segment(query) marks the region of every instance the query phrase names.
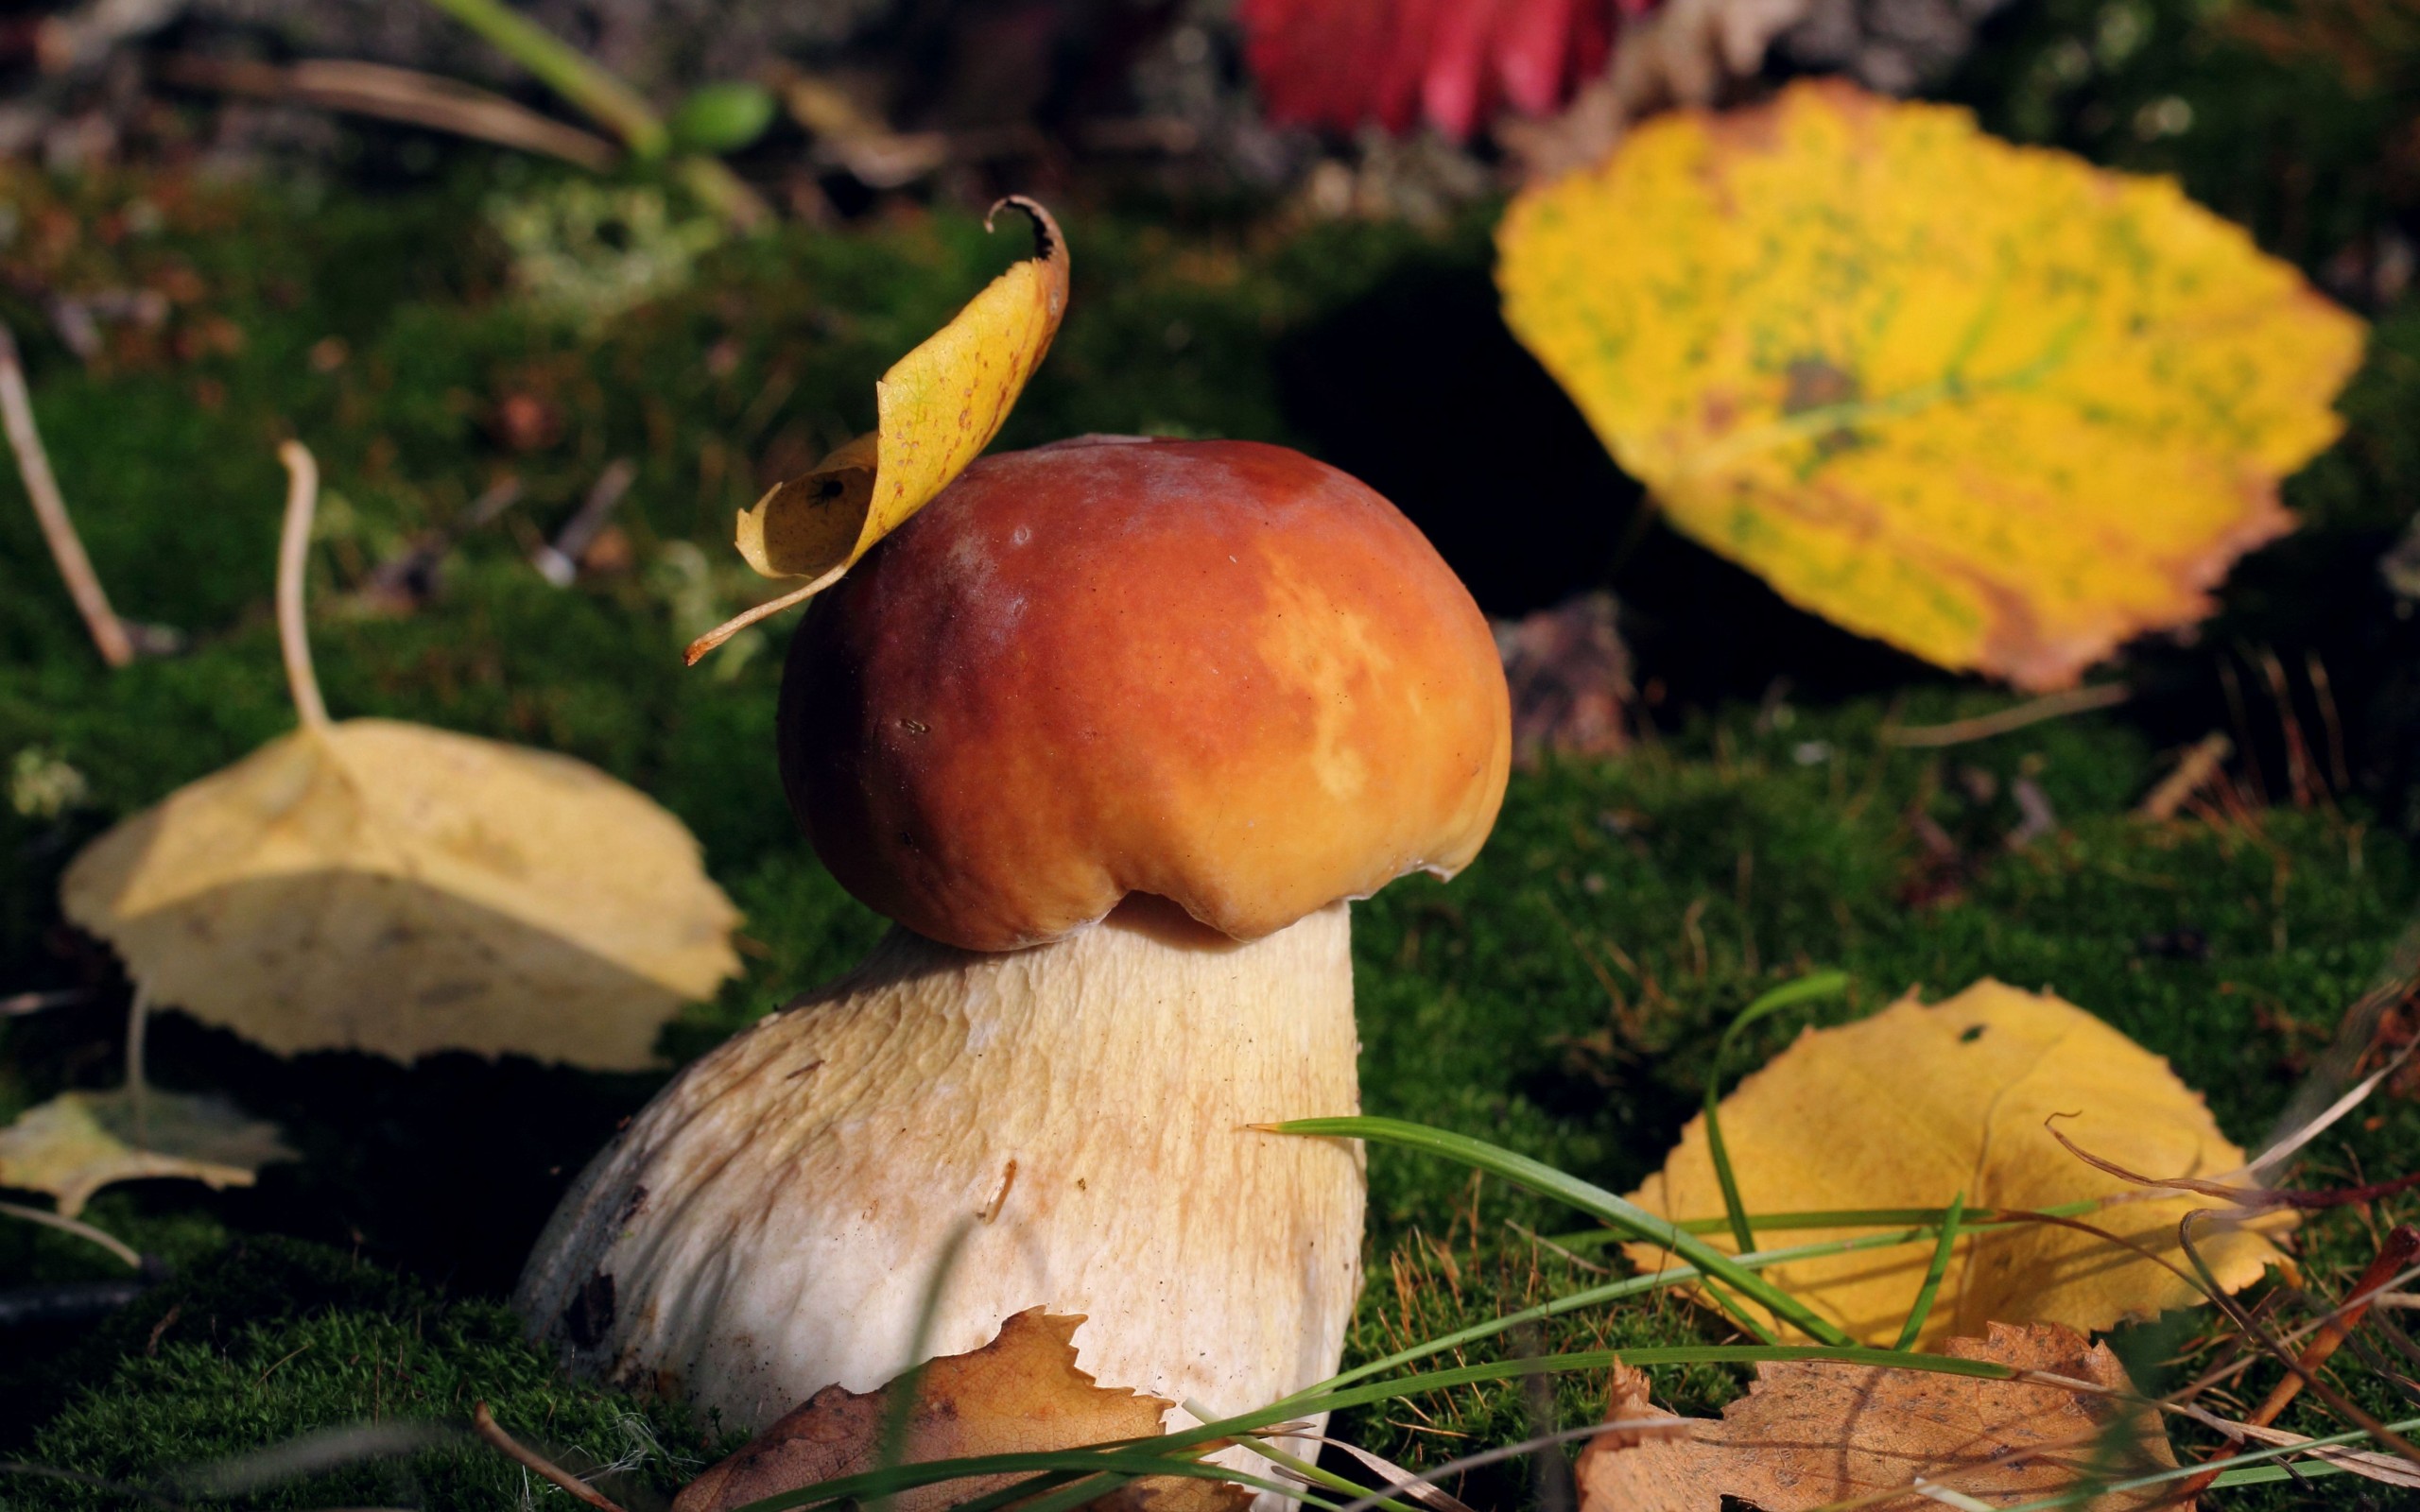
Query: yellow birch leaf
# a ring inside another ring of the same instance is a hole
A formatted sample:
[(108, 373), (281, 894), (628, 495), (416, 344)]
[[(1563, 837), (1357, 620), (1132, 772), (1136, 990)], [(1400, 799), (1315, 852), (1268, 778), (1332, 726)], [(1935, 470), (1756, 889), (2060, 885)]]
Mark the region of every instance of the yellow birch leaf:
[(1066, 309), (1070, 263), (1063, 237), (1047, 211), (1031, 199), (1012, 196), (994, 206), (1019, 208), (1034, 221), (1035, 253), (999, 275), (942, 329), (893, 365), (877, 384), (877, 430), (850, 441), (804, 476), (778, 485), (736, 519), (735, 546), (752, 568), (767, 577), (808, 579), (804, 584), (700, 637), (687, 651), (692, 663), (735, 632), (832, 585), (874, 544), (929, 502), (991, 443), (1048, 349)]
[[(2240, 1168), (2244, 1153), (2222, 1137), (2204, 1102), (2159, 1059), (2078, 1006), (1986, 979), (1935, 1006), (1908, 998), (1860, 1022), (1807, 1032), (1719, 1105), (1724, 1143), (1748, 1213), (1944, 1207), (1962, 1191), (1969, 1209), (2035, 1210), (2115, 1195), (2126, 1198), (2077, 1220), (2135, 1243), (2190, 1274), (2176, 1235), (2184, 1212), (2221, 1205), (2197, 1195), (2160, 1196), (2090, 1166), (2058, 1144), (2046, 1119), (2082, 1147), (2141, 1176), (2210, 1177)], [(2203, 1300), (2198, 1291), (2162, 1264), (2083, 1231), (2050, 1224), (2023, 1224), (1960, 1239), (1919, 1343), (1982, 1334), (1990, 1324), (2058, 1323), (2087, 1332)], [(1862, 1343), (1893, 1344), (1919, 1289), (1935, 1245), (1931, 1242), (1791, 1262), (1766, 1271), (1769, 1278)], [(1686, 1125), (1679, 1147), (1631, 1200), (1669, 1219), (1719, 1217), (1725, 1211), (1701, 1115)], [(2283, 1259), (2266, 1235), (2293, 1223), (2281, 1210), (2241, 1226), (2225, 1211), (2199, 1222), (2195, 1246), (2226, 1290), (2239, 1289)], [(1797, 1245), (1874, 1233), (1873, 1228), (1759, 1233), (1759, 1243)], [(1626, 1252), (1645, 1271), (1668, 1263), (1653, 1246), (1631, 1245)], [(1732, 1248), (1727, 1232), (1708, 1241)]]
[(199, 1180), (216, 1190), (252, 1184), (262, 1164), (297, 1159), (273, 1124), (251, 1119), (223, 1098), (147, 1090), (139, 1095), (124, 1089), (104, 1092), (69, 1091), (26, 1111), (0, 1131), (0, 1186), (47, 1193), (55, 1197), (60, 1214), (75, 1218), (98, 1189), (119, 1181), (165, 1177)]
[(707, 995), (739, 966), (727, 937), (739, 916), (703, 871), (699, 845), (676, 818), (639, 792), (573, 759), (410, 724), (359, 718), (295, 731), (116, 826), (75, 859), (60, 886), (66, 917), (115, 945), (151, 998), (285, 1053), (327, 1049), (365, 1050), (406, 1061), (440, 1048), (527, 1055), (601, 1070), (649, 1066), (654, 1035), (683, 1003)]
[(2032, 689), (2065, 686), (2130, 635), (2193, 623), (2238, 556), (2291, 527), (2276, 485), (2339, 434), (2329, 402), (2360, 357), (2364, 328), (2230, 224), (2190, 203), (2172, 180), (2101, 172), (2066, 154), (1994, 141), (1962, 109), (1882, 101), (1840, 82), (1806, 82), (1749, 112), (1679, 112), (1641, 126), (1601, 167), (1523, 193), (1500, 227), (1498, 277), (1507, 324), (1568, 392), (1622, 467), (1647, 484), (1677, 528), (1758, 574), (1791, 602), (1947, 667), (1981, 671)]

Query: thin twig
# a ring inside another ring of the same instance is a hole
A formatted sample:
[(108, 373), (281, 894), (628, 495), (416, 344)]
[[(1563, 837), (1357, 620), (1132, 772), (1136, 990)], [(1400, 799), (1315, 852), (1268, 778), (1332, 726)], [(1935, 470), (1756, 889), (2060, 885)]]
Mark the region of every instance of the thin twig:
[(2177, 1227), (2180, 1246), (2196, 1272), (2204, 1278), (2205, 1295), (2259, 1348), (2286, 1366), (2290, 1373), (2325, 1400), (2331, 1409), (2407, 1460), (2420, 1465), (2420, 1449), (2351, 1401), (2325, 1381), (2303, 1368), (2296, 1354), (2291, 1353), (2242, 1307), (2215, 1285), (2208, 1269), (2190, 1235), (2194, 1219), (2207, 1215), (2210, 1210), (2197, 1209), (2183, 1215)]
[(130, 637), (111, 605), (74, 526), (39, 435), (13, 334), (0, 322), (0, 415), (25, 487), (54, 559), (104, 662), (113, 669), (130, 664), (136, 655)]
[(2054, 693), (1994, 713), (1929, 727), (1884, 727), (1880, 736), (1885, 745), (1911, 747), (1940, 747), (1988, 738), (2048, 720), (2115, 706), (2127, 700), (2134, 691), (2125, 684), (2100, 684)]
[(623, 1508), (586, 1483), (516, 1441), (495, 1422), (485, 1400), (475, 1403), (472, 1422), (478, 1436), (501, 1452), (586, 1503), (604, 1512), (624, 1512)]
[(2078, 1159), (2102, 1172), (2144, 1188), (2197, 1194), (2253, 1210), (2282, 1209), (2311, 1211), (2367, 1203), (2420, 1186), (2420, 1173), (2357, 1187), (2310, 1192), (2298, 1190), (2245, 1187), (2195, 1177), (2153, 1177), (2135, 1173), (2083, 1149), (2046, 1120), (2045, 1126), (2054, 1140)]
[(313, 669), (304, 608), (304, 593), (308, 551), (319, 486), (318, 469), (311, 453), (298, 441), (288, 440), (280, 445), (279, 455), (289, 475), (289, 488), (281, 537), (276, 598), (280, 642), (291, 695), (303, 727), (323, 731), (331, 724)]
[[(2290, 1356), (2227, 1300), (2219, 1304), (2236, 1317), (2244, 1331), (2288, 1365), (2288, 1372), (2246, 1421), (2251, 1428), (2265, 1428), (2272, 1424), (2308, 1385), (2408, 1460), (2412, 1457), (2411, 1447), (2342, 1401), (2316, 1374), (2365, 1315), (2375, 1297), (2392, 1285), (2398, 1272), (2420, 1252), (2420, 1229), (2398, 1224), (2357, 1282), (2352, 1295), (2297, 1354)], [(2217, 1469), (2210, 1469), (2184, 1483), (2173, 1498), (2178, 1504), (2191, 1503), (2218, 1478)], [(2190, 1256), (2189, 1216), (2180, 1224), (2180, 1239)]]
[(531, 563), (553, 587), (566, 588), (578, 577), (579, 560), (600, 533), (636, 478), (637, 467), (630, 457), (619, 457), (611, 462), (597, 477), (580, 507), (551, 542), (541, 546), (530, 558)]
[(57, 1212), (0, 1200), (0, 1213), (19, 1218), (66, 1232), (101, 1246), (130, 1268), (141, 1270), (142, 1256), (130, 1246), (96, 1227)]
[(2210, 782), (2233, 749), (2233, 742), (2223, 732), (2212, 731), (2187, 750), (2175, 769), (2158, 782), (2135, 810), (2135, 816), (2159, 821), (2171, 819), (2189, 799)]
[[(2357, 1282), (2346, 1304), (2304, 1349), (2297, 1360), (2298, 1372), (2314, 1372), (2331, 1357), (2366, 1314), (2376, 1296), (2391, 1285), (2397, 1274), (2420, 1253), (2420, 1229), (2407, 1224), (2394, 1227)], [(2247, 1421), (2262, 1428), (2273, 1423), (2303, 1388), (2303, 1373), (2284, 1377)]]
[(132, 1113), (134, 1145), (139, 1150), (148, 1151), (147, 1126), (148, 1089), (146, 1068), (146, 1049), (147, 1023), (147, 991), (139, 979), (134, 986), (130, 1002), (125, 1063), (126, 1086)]
[(75, 988), (46, 990), (31, 990), (0, 997), (0, 1018), (27, 1015), (56, 1007), (68, 1006), (86, 1001), (93, 995), (88, 988)]
[(287, 68), (256, 61), (176, 54), (160, 61), (159, 76), (170, 83), (257, 98), (296, 101), (332, 111), (402, 122), (562, 160), (596, 173), (611, 172), (623, 156), (614, 145), (598, 136), (541, 114), (501, 95), (450, 78), (381, 64), (337, 60), (304, 60)]

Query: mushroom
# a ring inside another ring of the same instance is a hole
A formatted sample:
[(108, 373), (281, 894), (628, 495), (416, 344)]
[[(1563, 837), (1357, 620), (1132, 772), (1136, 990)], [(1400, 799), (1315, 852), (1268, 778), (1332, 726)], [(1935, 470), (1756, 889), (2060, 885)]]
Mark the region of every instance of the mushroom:
[(1268, 444), (1088, 438), (977, 462), (824, 596), (793, 641), (781, 697), (781, 763), (790, 804), (835, 877), (897, 925), (861, 966), (738, 1036), (679, 1074), (573, 1185), (528, 1262), (515, 1305), (579, 1368), (676, 1394), (752, 1432), (829, 1384), (871, 1392), (921, 1359), (976, 1349), (1026, 1308), (1083, 1315), (1078, 1364), (1103, 1384), (1240, 1412), (1333, 1374), (1359, 1283), (1364, 1180), (1357, 1145), (1279, 1136), (1251, 1125), (1358, 1109), (1346, 904), (1415, 869), (1450, 877), (1478, 852), (1501, 805), (1510, 752), (1508, 695), (1487, 622), (1427, 540), (1382, 497), (1339, 471)]

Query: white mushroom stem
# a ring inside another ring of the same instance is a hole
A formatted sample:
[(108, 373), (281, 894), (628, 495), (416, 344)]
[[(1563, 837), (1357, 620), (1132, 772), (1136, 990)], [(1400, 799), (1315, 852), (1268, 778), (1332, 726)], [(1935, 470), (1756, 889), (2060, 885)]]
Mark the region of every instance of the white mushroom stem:
[(987, 1344), (1010, 1315), (1037, 1305), (1089, 1319), (1075, 1334), (1079, 1366), (1103, 1384), (1242, 1412), (1333, 1374), (1358, 1286), (1364, 1184), (1357, 1145), (1255, 1132), (1249, 1125), (1358, 1110), (1347, 914), (1340, 902), (1249, 945), (1213, 934), (1151, 900), (1133, 900), (1108, 919), (1052, 945), (1009, 954), (964, 953), (896, 929), (859, 970), (744, 1033), (683, 1072), (581, 1176), (540, 1240), (515, 1297), (524, 1317), (590, 1372), (680, 1394), (734, 1428), (759, 1429), (828, 1384), (870, 1392), (909, 1366), (925, 1296), (952, 1231), (966, 1228), (923, 1339), (925, 1358)]

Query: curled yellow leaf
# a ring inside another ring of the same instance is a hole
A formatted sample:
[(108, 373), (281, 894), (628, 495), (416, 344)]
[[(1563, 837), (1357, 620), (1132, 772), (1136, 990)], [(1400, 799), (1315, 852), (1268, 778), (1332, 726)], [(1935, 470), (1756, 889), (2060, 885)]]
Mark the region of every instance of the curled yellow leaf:
[(1992, 140), (1962, 109), (1880, 100), (1841, 82), (1794, 84), (1769, 107), (1725, 113), (1678, 112), (1641, 127), (1603, 166), (1522, 194), (1499, 230), (1499, 281), (1507, 323), (1565, 389), (1622, 466), (1648, 486), (1676, 527), (1757, 574), (1797, 605), (1949, 668), (1978, 670), (2032, 689), (2061, 688), (2131, 635), (2193, 623), (2238, 556), (2291, 527), (2276, 486), (2339, 433), (2329, 401), (2360, 359), (2364, 329), (2231, 224), (2189, 202), (2172, 180), (2102, 172), (2069, 155)]
[[(1934, 1006), (1908, 998), (1859, 1022), (1806, 1033), (1720, 1104), (1723, 1139), (1748, 1212), (1942, 1208), (1962, 1192), (1969, 1208), (2032, 1211), (2092, 1199), (2117, 1199), (2077, 1220), (2139, 1246), (2168, 1264), (2073, 1227), (2033, 1222), (1991, 1228), (1961, 1238), (1919, 1342), (1928, 1349), (1952, 1336), (1982, 1334), (1990, 1324), (2057, 1323), (2089, 1332), (2203, 1299), (2181, 1275), (2178, 1221), (2189, 1210), (2222, 1206), (2202, 1196), (2156, 1194), (2086, 1164), (2061, 1145), (2045, 1123), (2053, 1117), (2078, 1144), (2144, 1176), (2213, 1177), (2240, 1167), (2244, 1153), (2222, 1136), (2203, 1100), (2160, 1059), (2075, 1005), (1986, 980)], [(1766, 1275), (1860, 1342), (1893, 1345), (1922, 1284), (1935, 1244), (1929, 1238), (1894, 1247), (1817, 1257), (1774, 1266)], [(1702, 1114), (1685, 1127), (1680, 1146), (1631, 1200), (1674, 1220), (1720, 1216), (1724, 1209)], [(2247, 1285), (2281, 1258), (2266, 1235), (2292, 1223), (2291, 1214), (2274, 1211), (2249, 1225), (2204, 1219), (2195, 1246), (2226, 1290)], [(1875, 1234), (1872, 1228), (1758, 1233), (1758, 1244), (1795, 1245)], [(1629, 1257), (1651, 1272), (1670, 1263), (1653, 1246), (1632, 1245)]]
[(733, 634), (836, 583), (869, 549), (933, 498), (991, 443), (1046, 353), (1065, 312), (1070, 265), (1063, 236), (1046, 209), (1029, 198), (1011, 196), (994, 206), (985, 227), (1003, 206), (1022, 210), (1034, 223), (1035, 253), (1001, 273), (945, 326), (889, 369), (877, 385), (877, 429), (838, 448), (811, 472), (778, 485), (738, 516), (735, 544), (752, 568), (767, 577), (807, 579), (803, 585), (718, 627), (692, 644), (685, 658), (692, 664)]

